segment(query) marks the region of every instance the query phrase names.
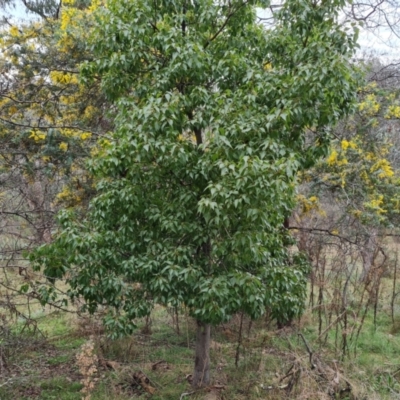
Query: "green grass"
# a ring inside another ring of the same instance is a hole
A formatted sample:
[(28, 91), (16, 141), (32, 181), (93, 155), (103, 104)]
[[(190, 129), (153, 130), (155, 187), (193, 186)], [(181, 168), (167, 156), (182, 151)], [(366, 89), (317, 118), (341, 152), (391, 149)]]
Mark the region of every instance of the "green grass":
[[(326, 368), (339, 368), (341, 374), (351, 383), (353, 391), (357, 396), (349, 399), (388, 400), (400, 397), (400, 335), (393, 325), (389, 314), (381, 309), (374, 325), (372, 311), (367, 316), (358, 339), (350, 343), (348, 357), (341, 359), (341, 347), (335, 348), (335, 326), (329, 331), (326, 345), (321, 346), (318, 340), (318, 319), (316, 314), (306, 313), (299, 326), (282, 331), (266, 326), (264, 321), (253, 322), (252, 329), (248, 331), (250, 321), (246, 320), (238, 366), (235, 365), (239, 319), (235, 317), (228, 323), (212, 329), (211, 375), (214, 384), (224, 385), (223, 397), (232, 400), (250, 400), (263, 399), (270, 400), (306, 398), (319, 399), (326, 393), (333, 377), (323, 380), (317, 371), (311, 369), (308, 351), (298, 332), (302, 333), (315, 358)], [(115, 340), (107, 339), (102, 333), (95, 336), (95, 350), (101, 358), (119, 363), (116, 370), (109, 370), (99, 366), (98, 381), (92, 394), (92, 400), (125, 400), (138, 398), (158, 400), (179, 399), (182, 393), (192, 391), (186, 377), (192, 372), (195, 329), (194, 322), (180, 314), (180, 336), (176, 332), (170, 313), (160, 306), (152, 316), (151, 334), (140, 333), (145, 321), (140, 322), (138, 331), (133, 336)], [(82, 380), (76, 362), (76, 355), (89, 337), (87, 332), (82, 333), (81, 324), (69, 315), (57, 313), (39, 317), (40, 330), (46, 332), (46, 338), (27, 332), (23, 333), (14, 328), (12, 338), (18, 345), (18, 351), (11, 352), (9, 361), (15, 376), (12, 381), (0, 388), (0, 400), (24, 399), (63, 400), (81, 399)], [(132, 375), (141, 370), (149, 379), (156, 392), (152, 397), (133, 381)], [(290, 378), (284, 378), (292, 366), (301, 373), (301, 378), (289, 395), (277, 386), (288, 384)], [(205, 392), (190, 395), (191, 400), (204, 399)], [(162, 361), (157, 368), (153, 368), (154, 364)], [(342, 332), (339, 328), (339, 340)]]
[(64, 337), (59, 339), (56, 337), (53, 338), (52, 343), (53, 344), (59, 349), (67, 351), (70, 350), (75, 350), (81, 347), (84, 342), (88, 339), (86, 338), (85, 338), (69, 336), (70, 337)]
[(82, 384), (78, 382), (71, 382), (68, 378), (62, 377), (53, 377), (55, 378), (44, 379), (39, 382), (32, 380), (24, 379), (26, 380), (18, 379), (18, 390), (11, 387), (4, 387), (0, 388), (0, 398), (3, 400), (14, 400), (16, 399), (25, 400), (36, 398), (43, 400), (50, 400), (54, 399), (63, 400), (81, 400), (82, 396), (80, 392), (82, 388)]
[(78, 382), (72, 382), (64, 377), (57, 377), (48, 379), (41, 382), (40, 385), (41, 392), (40, 397), (43, 400), (50, 400), (54, 399), (65, 400), (80, 400), (82, 396), (80, 392), (82, 388), (82, 384)]
[(74, 317), (67, 314), (63, 314), (58, 311), (52, 313), (49, 315), (43, 314), (42, 318), (38, 318), (38, 328), (49, 338), (58, 337), (70, 334), (74, 331), (74, 322), (73, 324)]
[(61, 354), (54, 357), (52, 357), (47, 360), (48, 364), (53, 365), (57, 365), (69, 362), (69, 361), (73, 361), (71, 360), (71, 356), (68, 354)]

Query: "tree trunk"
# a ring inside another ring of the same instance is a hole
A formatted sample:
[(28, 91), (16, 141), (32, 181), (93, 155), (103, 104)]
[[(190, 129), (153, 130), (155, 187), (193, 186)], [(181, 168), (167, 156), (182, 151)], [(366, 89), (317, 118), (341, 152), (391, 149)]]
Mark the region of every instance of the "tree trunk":
[(361, 250), (361, 253), (363, 261), (363, 269), (360, 278), (360, 282), (366, 282), (369, 276), (370, 271), (374, 263), (378, 246), (377, 230), (372, 228), (369, 233), (368, 238), (365, 243)]
[(209, 355), (210, 349), (210, 324), (205, 324), (197, 320), (196, 346), (195, 349), (195, 362), (192, 385), (195, 388), (197, 388), (208, 385), (210, 381), (210, 359)]

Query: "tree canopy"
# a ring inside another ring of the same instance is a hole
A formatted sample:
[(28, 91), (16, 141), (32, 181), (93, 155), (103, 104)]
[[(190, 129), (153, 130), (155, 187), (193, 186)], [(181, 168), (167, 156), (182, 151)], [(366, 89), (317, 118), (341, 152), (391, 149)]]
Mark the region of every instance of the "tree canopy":
[[(279, 13), (276, 28), (268, 30), (256, 22), (256, 7), (268, 5), (258, 1), (125, 1), (112, 1), (98, 12), (92, 47), (96, 60), (83, 65), (83, 82), (89, 85), (98, 79), (107, 98), (116, 108), (115, 131), (102, 156), (94, 158), (89, 170), (96, 178), (97, 195), (91, 202), (87, 216), (82, 220), (71, 210), (60, 213), (61, 228), (52, 243), (41, 248), (31, 257), (37, 268), (44, 267), (47, 276), (60, 277), (69, 272), (70, 296), (83, 296), (90, 312), (105, 304), (110, 312), (105, 322), (114, 333), (132, 331), (135, 318), (149, 314), (154, 304), (184, 304), (198, 323), (199, 331), (194, 380), (194, 387), (208, 382), (208, 344), (209, 325), (226, 320), (235, 312), (242, 311), (255, 318), (263, 314), (267, 307), (280, 308), (280, 313), (301, 311), (304, 294), (305, 261), (298, 255), (290, 253), (288, 235), (282, 225), (293, 209), (296, 172), (327, 152), (329, 128), (351, 110), (357, 82), (350, 60), (355, 44), (355, 36), (335, 21), (343, 2), (336, 0), (319, 3), (303, 0), (287, 1)], [(311, 143), (305, 141), (305, 131), (311, 127), (316, 135)]]

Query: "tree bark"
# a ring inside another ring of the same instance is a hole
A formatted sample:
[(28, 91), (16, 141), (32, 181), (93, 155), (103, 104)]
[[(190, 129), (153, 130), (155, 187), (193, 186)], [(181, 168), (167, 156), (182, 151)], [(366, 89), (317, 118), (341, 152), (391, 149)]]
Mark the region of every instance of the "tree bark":
[(378, 246), (378, 240), (377, 233), (378, 233), (376, 229), (371, 229), (371, 230), (365, 243), (361, 250), (361, 253), (363, 261), (363, 269), (360, 278), (360, 282), (366, 282), (369, 276), (370, 271), (374, 263)]
[(210, 324), (206, 324), (199, 321), (197, 321), (196, 343), (195, 352), (195, 362), (192, 385), (195, 388), (203, 387), (208, 385), (210, 381), (210, 359), (209, 355), (210, 351)]

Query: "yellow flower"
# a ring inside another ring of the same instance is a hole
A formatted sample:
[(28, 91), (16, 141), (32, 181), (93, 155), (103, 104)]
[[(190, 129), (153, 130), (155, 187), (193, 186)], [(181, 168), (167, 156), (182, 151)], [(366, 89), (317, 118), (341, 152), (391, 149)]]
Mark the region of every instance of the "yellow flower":
[(342, 140), (341, 145), (342, 150), (346, 151), (349, 148), (354, 149), (358, 148), (357, 147), (356, 143), (352, 141)]
[(392, 177), (394, 174), (394, 172), (388, 160), (384, 159), (381, 159), (372, 166), (370, 170), (371, 172), (380, 171), (378, 175), (379, 179), (380, 178)]
[(365, 203), (365, 207), (366, 206), (373, 209), (377, 214), (382, 214), (388, 212), (380, 206), (384, 204), (383, 203), (384, 196), (382, 195), (377, 196), (379, 197), (372, 198), (371, 202)]
[(389, 106), (388, 110), (385, 116), (385, 118), (389, 119), (390, 118), (400, 118), (400, 106), (396, 105), (392, 105), (394, 106)]
[(103, 139), (100, 139), (99, 143), (100, 145), (103, 149), (107, 148), (111, 146), (111, 142), (107, 139), (105, 138), (101, 138)]
[(60, 130), (62, 135), (66, 137), (77, 137), (79, 134), (79, 132), (73, 129), (65, 128)]
[(376, 158), (376, 157), (373, 153), (369, 152), (367, 154), (366, 152), (365, 158), (366, 160), (371, 161), (375, 160)]
[(19, 34), (19, 30), (18, 27), (14, 26), (13, 25), (10, 29), (10, 35), (13, 37), (18, 37), (20, 33)]
[(360, 112), (364, 112), (364, 114), (368, 115), (372, 115), (377, 114), (380, 108), (380, 104), (377, 102), (375, 94), (370, 94), (366, 96), (365, 101), (361, 102), (358, 106)]
[(338, 154), (336, 150), (333, 150), (329, 157), (328, 157), (327, 161), (328, 165), (332, 166), (332, 165), (336, 164), (337, 160), (337, 158)]
[(64, 199), (70, 196), (71, 194), (71, 193), (68, 187), (64, 186), (62, 191), (56, 195), (57, 199), (63, 200)]
[(308, 200), (305, 196), (300, 194), (297, 197), (298, 202), (301, 207), (302, 213), (303, 215), (307, 215), (310, 211), (314, 210), (319, 211), (318, 197), (314, 196), (311, 196)]
[(62, 202), (68, 205), (69, 206), (73, 206), (78, 204), (82, 201), (82, 197), (79, 194), (71, 192), (70, 188), (66, 186), (64, 186), (61, 192), (56, 195), (57, 202)]
[(84, 114), (85, 118), (89, 119), (92, 118), (96, 111), (96, 109), (92, 106), (90, 105), (85, 109)]
[(51, 70), (50, 75), (51, 80), (55, 83), (64, 84), (76, 84), (78, 83), (78, 79), (76, 74), (69, 73), (65, 72), (56, 71), (52, 71)]
[(92, 134), (89, 132), (85, 132), (80, 135), (81, 140), (86, 140), (90, 138)]
[(349, 146), (349, 142), (346, 140), (342, 140), (341, 145), (342, 150), (347, 150), (347, 149)]
[(369, 177), (366, 171), (364, 170), (360, 172), (360, 175), (361, 179), (367, 183), (371, 182), (370, 181)]
[(64, 142), (61, 142), (59, 146), (60, 149), (65, 152), (68, 150), (68, 144)]
[(76, 95), (71, 95), (67, 96), (60, 96), (60, 101), (64, 104), (72, 104), (77, 102), (78, 100)]
[(65, 8), (62, 10), (61, 17), (61, 30), (63, 30), (65, 31), (73, 20), (76, 13), (76, 12), (77, 11), (72, 8)]
[(28, 137), (34, 139), (35, 142), (39, 142), (40, 141), (45, 140), (46, 136), (46, 135), (39, 130), (34, 129), (33, 131), (32, 129), (30, 136)]
[[(341, 183), (341, 187), (344, 188), (346, 184), (346, 179), (345, 181), (346, 176), (346, 172), (344, 171), (340, 173)], [(347, 164), (347, 161), (346, 162)]]
[(92, 12), (96, 10), (98, 8), (103, 4), (103, 1), (99, 0), (92, 0), (91, 5), (89, 8), (89, 11)]

